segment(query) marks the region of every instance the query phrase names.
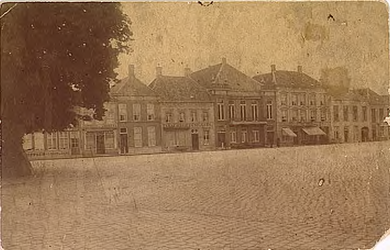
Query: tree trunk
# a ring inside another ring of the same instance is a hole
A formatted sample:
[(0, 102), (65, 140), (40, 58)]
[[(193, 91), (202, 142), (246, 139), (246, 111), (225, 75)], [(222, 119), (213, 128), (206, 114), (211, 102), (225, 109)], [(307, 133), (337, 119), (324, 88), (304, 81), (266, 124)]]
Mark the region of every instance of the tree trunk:
[(6, 121), (2, 121), (2, 127), (1, 131), (2, 137), (2, 143), (1, 147), (2, 151), (2, 165), (1, 163), (2, 171), (2, 179), (12, 179), (14, 178), (28, 176), (32, 174), (32, 167), (23, 148), (23, 137), (24, 133), (23, 129), (19, 126)]

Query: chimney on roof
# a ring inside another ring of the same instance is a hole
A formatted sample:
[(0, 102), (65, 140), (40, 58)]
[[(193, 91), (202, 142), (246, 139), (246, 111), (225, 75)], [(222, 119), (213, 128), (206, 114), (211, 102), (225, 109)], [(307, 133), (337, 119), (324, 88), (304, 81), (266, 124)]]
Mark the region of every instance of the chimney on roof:
[(300, 65), (298, 65), (297, 69), (298, 73), (302, 73), (302, 66)]
[(226, 58), (224, 57), (222, 57), (222, 64), (226, 64), (227, 62)]
[(271, 66), (272, 82), (275, 83), (276, 83), (276, 73), (275, 75), (276, 71), (276, 66), (277, 65), (273, 64)]
[(188, 67), (187, 66), (184, 70), (184, 76), (187, 77), (192, 73), (191, 69)]
[(157, 68), (156, 66), (156, 77), (162, 76), (162, 67), (158, 66)]
[(130, 64), (128, 67), (128, 74), (129, 80), (133, 80), (135, 77), (135, 68), (133, 64)]

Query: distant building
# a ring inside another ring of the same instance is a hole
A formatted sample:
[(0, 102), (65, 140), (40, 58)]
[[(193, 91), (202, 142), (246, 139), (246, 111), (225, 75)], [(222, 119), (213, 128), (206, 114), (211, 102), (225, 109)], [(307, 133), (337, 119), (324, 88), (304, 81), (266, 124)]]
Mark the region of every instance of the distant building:
[[(48, 158), (92, 156), (126, 154), (134, 154), (153, 153), (161, 151), (161, 128), (160, 109), (157, 95), (143, 83), (134, 76), (134, 66), (130, 65), (128, 77), (122, 80), (111, 88), (110, 92), (111, 100), (103, 105), (106, 111), (102, 121), (94, 120), (88, 121), (80, 120), (76, 127), (62, 132), (42, 133), (29, 134), (24, 137), (24, 147), (28, 155), (32, 158)], [(87, 114), (92, 112), (81, 108), (78, 110), (83, 114)]]
[(340, 143), (347, 142), (361, 142), (370, 141), (372, 138), (370, 134), (371, 129), (370, 114), (370, 106), (367, 99), (355, 91), (349, 90), (344, 90), (340, 89), (338, 92), (334, 90), (330, 92), (331, 100), (331, 131), (330, 136), (332, 142)]
[(128, 77), (122, 80), (116, 85), (111, 88), (111, 97), (116, 106), (117, 121), (116, 126), (118, 136), (117, 137), (119, 153), (122, 154), (129, 154), (152, 153), (159, 152), (162, 150), (161, 145), (161, 120), (159, 98), (157, 94), (146, 85), (136, 78), (134, 71), (134, 65), (129, 65)]
[(211, 150), (215, 148), (214, 117), (213, 102), (207, 90), (188, 77), (189, 69), (186, 69), (185, 76), (166, 76), (162, 75), (162, 68), (158, 66), (156, 78), (148, 86), (160, 95), (160, 99), (162, 122), (162, 146), (165, 151)]
[(302, 72), (302, 67), (299, 65), (297, 71), (293, 71), (277, 70), (275, 65), (271, 65), (271, 72), (255, 76), (254, 79), (263, 84), (263, 88), (272, 96), (271, 92), (274, 91), (276, 103), (276, 133), (278, 144), (283, 145), (295, 145), (316, 144), (327, 143), (330, 125), (329, 108), (329, 99), (327, 94), (320, 82)]
[(236, 148), (259, 147), (265, 146), (266, 141), (266, 123), (264, 111), (262, 108), (264, 105), (262, 96), (260, 83), (251, 78), (227, 63), (224, 57), (221, 63), (197, 71), (190, 74), (190, 78), (206, 89), (211, 94), (214, 105), (215, 123), (215, 143), (218, 148)]

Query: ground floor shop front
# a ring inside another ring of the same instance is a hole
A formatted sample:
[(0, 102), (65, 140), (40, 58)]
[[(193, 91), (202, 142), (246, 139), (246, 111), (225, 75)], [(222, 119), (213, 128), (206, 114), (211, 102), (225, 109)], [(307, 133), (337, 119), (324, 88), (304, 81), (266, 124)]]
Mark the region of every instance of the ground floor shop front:
[(270, 141), (267, 138), (268, 132), (265, 124), (231, 124), (227, 125), (218, 126), (216, 131), (216, 147), (221, 149), (228, 148), (246, 148), (263, 147)]
[(282, 146), (304, 145), (308, 145), (325, 144), (329, 142), (329, 138), (328, 135), (329, 131), (329, 127), (325, 126), (326, 127), (310, 126), (282, 126), (279, 130), (279, 135), (277, 139), (277, 145)]

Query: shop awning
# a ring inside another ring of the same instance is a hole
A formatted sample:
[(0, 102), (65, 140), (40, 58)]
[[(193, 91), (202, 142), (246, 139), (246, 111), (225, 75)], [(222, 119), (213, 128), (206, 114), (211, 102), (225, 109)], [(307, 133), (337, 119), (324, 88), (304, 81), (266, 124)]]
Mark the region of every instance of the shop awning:
[(282, 133), (287, 136), (293, 137), (297, 137), (297, 135), (289, 128), (282, 128)]
[(307, 127), (309, 128), (304, 128), (302, 129), (306, 134), (311, 136), (322, 135), (326, 135), (326, 133), (318, 127)]

